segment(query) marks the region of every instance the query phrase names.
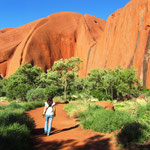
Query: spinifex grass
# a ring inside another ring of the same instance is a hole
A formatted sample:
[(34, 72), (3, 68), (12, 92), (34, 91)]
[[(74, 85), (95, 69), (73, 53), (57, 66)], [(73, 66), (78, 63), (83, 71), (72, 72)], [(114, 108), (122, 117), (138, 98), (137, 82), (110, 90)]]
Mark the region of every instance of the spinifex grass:
[(70, 117), (74, 117), (75, 118), (79, 116), (77, 115), (81, 112), (83, 112), (87, 110), (89, 106), (89, 103), (86, 102), (86, 103), (82, 101), (73, 101), (71, 102), (64, 107), (64, 110), (67, 110), (68, 114)]
[(43, 102), (39, 102), (39, 101), (37, 102), (24, 103), (22, 104), (12, 103), (9, 105), (1, 107), (0, 112), (0, 139), (1, 143), (0, 145), (0, 149), (11, 150), (27, 150), (31, 148), (31, 130), (33, 129), (34, 125), (34, 121), (30, 117), (26, 115), (25, 111), (41, 106), (45, 103)]
[(29, 145), (31, 138), (31, 136), (30, 131), (25, 124), (21, 125), (18, 123), (14, 123), (7, 126), (3, 126), (5, 125), (0, 126), (0, 139), (1, 143), (0, 145), (0, 149), (11, 150), (28, 150), (30, 147), (30, 143)]
[(86, 111), (79, 114), (80, 123), (82, 124), (83, 128), (87, 129), (91, 129), (95, 131), (104, 133), (108, 133), (119, 130), (123, 125), (132, 122), (134, 119), (135, 118), (131, 116), (130, 113), (129, 113), (122, 111), (117, 111), (107, 110), (102, 107), (98, 106), (90, 106), (90, 108)]

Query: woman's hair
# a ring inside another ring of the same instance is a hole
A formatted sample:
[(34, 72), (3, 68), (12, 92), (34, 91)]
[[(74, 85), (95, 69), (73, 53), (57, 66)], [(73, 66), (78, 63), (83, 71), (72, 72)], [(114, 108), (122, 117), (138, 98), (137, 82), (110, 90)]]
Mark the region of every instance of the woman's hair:
[(47, 100), (48, 105), (51, 106), (53, 102), (53, 97), (55, 96), (51, 95), (50, 95)]

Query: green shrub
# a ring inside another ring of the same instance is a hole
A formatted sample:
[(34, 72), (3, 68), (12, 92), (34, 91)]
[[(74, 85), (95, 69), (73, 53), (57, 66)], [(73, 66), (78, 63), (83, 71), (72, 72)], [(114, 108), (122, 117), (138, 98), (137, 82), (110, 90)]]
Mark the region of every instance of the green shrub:
[(143, 129), (143, 134), (141, 138), (142, 140), (143, 138), (143, 142), (146, 141), (150, 140), (150, 118), (149, 120), (150, 116), (150, 103), (149, 103), (145, 106), (139, 106), (137, 110), (137, 114), (136, 112), (138, 122), (143, 126), (145, 126), (145, 129)]
[(31, 89), (32, 86), (31, 85), (27, 83), (27, 78), (21, 75), (17, 75), (13, 74), (15, 75), (10, 76), (7, 81), (6, 88), (5, 86), (6, 92), (6, 97), (11, 100), (20, 99), (24, 101), (26, 96), (27, 91), (30, 89)]
[(111, 95), (106, 95), (106, 93), (101, 91), (92, 90), (91, 93), (91, 95), (95, 98), (97, 98), (100, 102), (100, 100), (104, 100), (111, 99)]
[(59, 95), (63, 92), (59, 89), (61, 88), (55, 85), (50, 85), (46, 87), (45, 90), (45, 96), (47, 97), (52, 94), (53, 95)]
[(29, 149), (31, 145), (30, 144), (31, 137), (30, 135), (30, 131), (27, 127), (27, 126), (23, 124), (24, 125), (20, 125), (20, 124), (15, 122), (15, 123), (12, 124), (7, 126), (5, 125), (1, 125), (0, 128), (0, 142), (1, 140), (0, 149), (3, 150), (1, 149), (10, 150), (27, 150)]
[(27, 150), (31, 148), (32, 146), (32, 142), (31, 144), (32, 139), (31, 135), (31, 131), (34, 127), (35, 125), (34, 120), (29, 117), (25, 112), (25, 110), (27, 110), (40, 106), (42, 106), (44, 103), (40, 101), (35, 101), (37, 102), (28, 103), (18, 104), (14, 102), (9, 105), (2, 107), (2, 109), (0, 111), (0, 141), (1, 141), (0, 145), (0, 149), (11, 150)]
[(131, 144), (135, 143), (133, 144), (137, 143), (141, 143), (145, 142), (146, 139), (145, 138), (146, 133), (145, 130), (146, 132), (148, 128), (144, 125), (140, 123), (136, 122), (132, 122), (134, 123), (125, 124), (123, 128), (122, 128), (120, 133), (119, 133), (117, 137), (118, 137), (118, 142), (124, 146), (125, 147), (126, 147), (130, 144), (133, 143)]
[(6, 109), (5, 108), (5, 106), (1, 106), (0, 104), (0, 110)]
[(110, 99), (111, 97), (111, 100), (116, 99), (120, 100), (124, 97), (130, 95), (137, 97), (142, 86), (136, 75), (136, 70), (133, 68), (127, 69), (123, 69), (120, 66), (113, 70), (109, 69), (108, 70), (104, 69), (95, 69), (91, 70), (87, 79), (85, 83), (85, 90), (87, 91), (97, 98), (101, 100), (102, 99)]
[(82, 101), (73, 101), (69, 102), (69, 104), (65, 105), (64, 110), (66, 110), (68, 114), (68, 116), (73, 117), (78, 117), (78, 115), (79, 113), (87, 110), (89, 106), (89, 104)]
[(26, 124), (27, 127), (32, 129), (33, 127), (34, 129), (34, 122), (30, 117), (25, 114), (23, 109), (9, 110), (11, 109), (7, 108), (6, 109), (0, 112), (0, 125), (8, 126), (9, 125), (15, 123), (15, 122), (20, 124), (21, 125)]
[(121, 131), (118, 135), (118, 142), (124, 146), (125, 147), (127, 147), (132, 144), (136, 144), (134, 145), (141, 143), (141, 144), (145, 143), (150, 140), (150, 118), (149, 120), (150, 112), (150, 103), (146, 104), (148, 105), (139, 105), (137, 108), (136, 115), (135, 113), (136, 121), (137, 122), (129, 123), (125, 125), (124, 126)]
[(91, 106), (89, 110), (85, 112), (80, 113), (79, 115), (80, 123), (82, 124), (83, 128), (87, 129), (91, 129), (98, 132), (108, 133), (119, 130), (122, 126), (128, 123), (131, 123), (134, 119), (129, 113), (121, 111), (117, 111), (107, 110), (102, 107), (98, 106)]
[(40, 76), (42, 73), (43, 72), (41, 68), (36, 66), (32, 66), (31, 64), (27, 63), (26, 63), (20, 67), (15, 73), (8, 78), (5, 88), (7, 98), (11, 100), (18, 99), (22, 100), (20, 101), (25, 101), (26, 99), (26, 97), (27, 91), (38, 86), (38, 83)]
[(21, 105), (25, 111), (28, 111), (37, 107), (40, 107), (44, 105), (44, 102), (42, 101), (36, 101), (32, 102), (28, 103), (30, 102), (26, 103), (21, 104)]
[(6, 96), (5, 85), (6, 87), (7, 79), (3, 78), (5, 79), (0, 79), (0, 97), (5, 96)]
[(15, 102), (12, 103), (6, 106), (6, 108), (11, 109), (21, 108), (23, 107), (19, 104)]
[(144, 88), (143, 88), (141, 92), (143, 92), (140, 94), (143, 94), (147, 96), (150, 96), (150, 89)]
[(26, 99), (29, 101), (35, 101), (39, 100), (40, 101), (44, 99), (45, 99), (46, 95), (45, 97), (45, 89), (41, 88), (35, 88), (37, 89), (32, 89), (27, 92)]
[(72, 104), (69, 104), (65, 106), (64, 109), (65, 110), (67, 110), (69, 117), (72, 110), (78, 108), (76, 106)]

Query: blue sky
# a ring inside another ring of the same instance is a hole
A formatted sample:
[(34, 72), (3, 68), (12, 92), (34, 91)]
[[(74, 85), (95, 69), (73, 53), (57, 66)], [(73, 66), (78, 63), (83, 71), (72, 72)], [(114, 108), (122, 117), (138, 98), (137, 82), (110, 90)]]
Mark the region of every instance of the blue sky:
[(118, 9), (124, 7), (130, 0), (80, 0), (0, 0), (0, 29), (8, 27), (17, 27), (28, 23), (38, 19), (46, 17), (51, 14), (58, 12), (68, 11), (81, 13), (82, 14), (88, 14), (107, 20), (108, 16), (114, 12)]

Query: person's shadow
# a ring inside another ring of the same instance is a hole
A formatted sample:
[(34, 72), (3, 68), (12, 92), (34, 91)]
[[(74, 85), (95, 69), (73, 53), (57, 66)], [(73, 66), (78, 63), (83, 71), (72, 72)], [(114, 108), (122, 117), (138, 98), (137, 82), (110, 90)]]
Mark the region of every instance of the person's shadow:
[[(78, 123), (77, 125), (67, 128), (66, 128), (59, 130), (55, 130), (57, 129), (52, 127), (51, 132), (50, 134), (53, 135), (58, 133), (63, 132), (77, 128), (79, 125)], [(36, 128), (38, 129), (33, 129), (32, 133), (34, 136), (39, 135), (44, 135), (44, 128)]]
[(51, 133), (51, 135), (56, 134), (62, 132), (63, 132), (77, 128), (79, 125), (78, 123), (77, 125), (67, 128), (65, 128), (61, 130), (57, 130)]

